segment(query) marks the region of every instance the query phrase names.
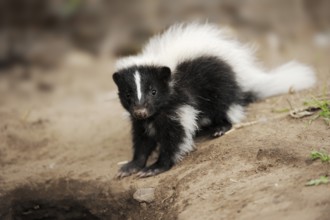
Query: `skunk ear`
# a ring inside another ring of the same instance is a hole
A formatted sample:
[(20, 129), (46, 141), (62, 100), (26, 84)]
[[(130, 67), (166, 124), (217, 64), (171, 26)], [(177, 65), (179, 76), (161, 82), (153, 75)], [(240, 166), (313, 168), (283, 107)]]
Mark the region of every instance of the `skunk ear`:
[(120, 79), (120, 74), (117, 72), (115, 72), (112, 76), (114, 82), (118, 85), (118, 83)]
[(169, 67), (165, 66), (164, 66), (160, 68), (160, 70), (159, 74), (160, 78), (164, 80), (165, 81), (169, 81), (171, 76), (171, 69)]

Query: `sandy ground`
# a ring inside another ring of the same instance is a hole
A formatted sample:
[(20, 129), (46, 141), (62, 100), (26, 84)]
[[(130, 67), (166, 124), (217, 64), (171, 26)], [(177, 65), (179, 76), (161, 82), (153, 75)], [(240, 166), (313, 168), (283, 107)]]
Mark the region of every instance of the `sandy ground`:
[[(287, 46), (285, 56), (280, 55), (280, 59), (272, 57), (267, 47), (259, 54), (269, 67), (294, 57), (316, 66), (319, 83), (313, 90), (275, 97), (253, 104), (247, 110), (247, 121), (261, 120), (261, 123), (242, 128), (220, 138), (211, 140), (206, 139), (196, 140), (197, 149), (167, 173), (141, 180), (133, 176), (120, 180), (113, 179), (119, 167), (118, 162), (129, 160), (131, 156), (130, 126), (116, 96), (115, 86), (112, 82), (113, 62), (108, 59), (95, 59), (77, 52), (69, 54), (62, 65), (45, 73), (39, 73), (43, 70), (34, 69), (29, 79), (25, 79), (23, 70), (17, 69), (15, 74), (1, 75), (0, 118), (0, 219), (321, 219), (330, 219), (330, 184), (306, 187), (305, 182), (323, 175), (330, 175), (330, 165), (308, 159), (312, 149), (324, 149), (330, 153), (330, 128), (320, 119), (308, 125), (309, 118), (294, 119), (283, 113), (275, 113), (283, 108), (298, 107), (312, 95), (316, 96), (322, 94), (322, 86), (330, 84), (329, 52), (311, 48), (298, 50), (293, 46)], [(135, 190), (144, 187), (155, 187), (155, 200), (150, 203), (138, 203), (132, 196)]]

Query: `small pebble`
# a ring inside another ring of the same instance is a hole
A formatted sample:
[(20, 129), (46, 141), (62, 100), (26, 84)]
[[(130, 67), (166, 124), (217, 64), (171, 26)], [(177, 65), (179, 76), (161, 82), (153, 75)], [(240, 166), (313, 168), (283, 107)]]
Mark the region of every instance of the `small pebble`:
[(154, 196), (155, 188), (139, 188), (141, 189), (137, 189), (135, 193), (133, 194), (133, 198), (139, 202), (145, 202), (149, 203), (154, 201), (155, 199), (155, 194)]

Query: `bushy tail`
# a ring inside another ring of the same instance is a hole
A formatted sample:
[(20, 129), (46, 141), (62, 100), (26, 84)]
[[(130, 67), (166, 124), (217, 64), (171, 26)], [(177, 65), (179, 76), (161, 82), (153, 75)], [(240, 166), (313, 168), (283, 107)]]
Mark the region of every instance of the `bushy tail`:
[(258, 98), (263, 98), (284, 93), (288, 93), (290, 90), (297, 91), (301, 90), (306, 89), (314, 85), (316, 81), (316, 77), (312, 68), (308, 66), (295, 61), (291, 61), (274, 69), (268, 74), (264, 74), (258, 81), (259, 81), (254, 89), (257, 94)]

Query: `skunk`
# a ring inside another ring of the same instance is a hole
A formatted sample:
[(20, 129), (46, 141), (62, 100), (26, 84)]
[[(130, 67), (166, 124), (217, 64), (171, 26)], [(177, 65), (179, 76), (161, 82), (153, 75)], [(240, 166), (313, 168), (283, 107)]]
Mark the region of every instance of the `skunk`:
[[(287, 92), (291, 89), (297, 91), (311, 87), (316, 81), (313, 70), (308, 66), (292, 61), (273, 70), (268, 73), (258, 66), (254, 58), (252, 49), (227, 36), (224, 30), (210, 24), (191, 23), (189, 24), (176, 24), (162, 34), (151, 38), (140, 54), (119, 59), (116, 65), (116, 71), (113, 75), (113, 79), (118, 88), (118, 93), (121, 104), (129, 112), (132, 125), (133, 153), (133, 159), (121, 167), (117, 175), (120, 178), (136, 173), (140, 177), (153, 176), (168, 170), (188, 153), (194, 149), (194, 138), (198, 132), (203, 131), (214, 137), (219, 137), (231, 128), (233, 124), (240, 122), (244, 117), (244, 107), (255, 100)], [(156, 162), (150, 166), (146, 166), (147, 159), (155, 149), (159, 144), (159, 156)]]

